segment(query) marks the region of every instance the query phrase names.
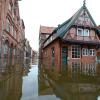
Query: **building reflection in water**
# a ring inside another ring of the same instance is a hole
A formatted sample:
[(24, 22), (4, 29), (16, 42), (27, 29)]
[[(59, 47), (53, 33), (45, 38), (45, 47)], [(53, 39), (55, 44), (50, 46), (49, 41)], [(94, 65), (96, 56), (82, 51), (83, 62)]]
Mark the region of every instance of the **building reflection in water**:
[[(20, 99), (22, 95), (22, 84), (23, 78), (22, 80), (23, 75), (27, 75), (28, 71), (29, 73), (29, 68), (30, 68), (29, 64), (25, 64), (24, 66), (21, 62), (17, 63), (19, 62), (14, 63), (16, 62), (13, 63), (13, 62), (9, 64), (7, 63), (6, 65), (6, 60), (4, 64), (0, 66), (0, 100), (20, 100)], [(25, 66), (26, 65), (28, 66)]]
[[(99, 95), (100, 97), (100, 63), (95, 62), (91, 63), (74, 62), (69, 62), (68, 65), (61, 68), (60, 72), (57, 72), (56, 68), (55, 70), (49, 69), (42, 69), (42, 66), (41, 68), (40, 66), (41, 70), (45, 70), (46, 71), (42, 71), (45, 72), (46, 79), (47, 79), (49, 83), (52, 88), (54, 94), (62, 100), (100, 100)], [(49, 89), (47, 85), (44, 90)], [(41, 82), (44, 84), (42, 85), (46, 84), (45, 79), (44, 81), (45, 83)], [(40, 87), (43, 88), (45, 87), (43, 86)], [(43, 93), (45, 91), (42, 91), (42, 92)], [(44, 89), (40, 89), (42, 90)], [(51, 91), (50, 92), (51, 94)]]
[(3, 69), (3, 72), (1, 68), (0, 70), (0, 100), (20, 100), (20, 98), (22, 94), (22, 77), (20, 76), (22, 76), (20, 71), (11, 70), (10, 68), (10, 70), (6, 68), (7, 69)]
[(41, 99), (44, 100), (60, 100), (55, 94), (53, 89), (48, 79), (47, 73), (44, 72), (44, 70), (39, 70), (38, 77), (38, 97), (41, 98), (38, 100), (42, 100)]
[[(20, 64), (9, 66), (4, 67), (0, 67), (0, 100), (20, 100), (22, 96), (22, 93), (23, 79), (22, 78), (23, 76), (27, 77), (27, 80), (23, 80), (25, 81), (28, 81), (29, 79), (28, 77), (34, 78), (29, 76), (33, 75), (35, 74), (31, 74), (35, 72), (38, 73), (38, 77), (37, 78), (37, 73), (35, 79), (39, 80), (38, 81), (38, 89), (37, 100), (100, 100), (100, 63), (94, 62), (96, 63), (91, 63), (73, 62), (69, 62), (67, 66), (62, 67), (60, 71), (58, 73), (56, 69), (44, 69), (44, 68), (39, 66), (40, 69), (38, 70), (35, 65), (34, 67), (34, 71), (32, 70), (29, 70), (30, 67), (26, 64), (25, 63), (25, 67), (21, 66)], [(34, 72), (30, 72), (28, 75), (29, 71), (32, 71)], [(35, 69), (37, 70), (39, 71), (35, 71)], [(33, 95), (34, 97), (34, 93), (32, 93)], [(32, 84), (34, 85), (33, 87), (36, 85)], [(35, 89), (34, 87), (33, 89)]]

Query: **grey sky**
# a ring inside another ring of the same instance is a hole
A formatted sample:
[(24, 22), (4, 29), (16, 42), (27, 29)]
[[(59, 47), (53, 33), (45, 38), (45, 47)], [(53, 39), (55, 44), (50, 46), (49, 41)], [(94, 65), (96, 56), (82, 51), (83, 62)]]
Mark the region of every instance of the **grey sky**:
[[(19, 2), (20, 8), (20, 14), (22, 19), (24, 20), (26, 29), (25, 28), (25, 33), (26, 37), (30, 42), (31, 46), (34, 50), (38, 50), (38, 41), (39, 31), (40, 25), (49, 26), (58, 26), (56, 25), (60, 24), (65, 21), (73, 15), (83, 4), (83, 0), (23, 0)], [(86, 5), (91, 14), (97, 25), (99, 25), (100, 23), (100, 0), (87, 0), (86, 3)]]

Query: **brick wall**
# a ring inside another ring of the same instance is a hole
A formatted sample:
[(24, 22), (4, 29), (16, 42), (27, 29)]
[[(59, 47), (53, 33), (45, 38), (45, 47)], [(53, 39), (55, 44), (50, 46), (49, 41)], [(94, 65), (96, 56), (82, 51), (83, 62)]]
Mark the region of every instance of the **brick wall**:
[[(60, 47), (59, 40), (56, 40), (53, 42), (48, 46), (43, 49), (43, 63), (48, 69), (52, 69), (50, 68), (55, 67), (53, 68), (57, 70), (55, 71), (59, 71), (60, 69), (61, 60), (59, 59), (61, 58), (60, 51)], [(54, 62), (55, 60), (55, 65), (53, 67), (52, 65), (52, 48), (56, 49), (55, 50), (55, 59)]]
[[(97, 54), (94, 56), (89, 56), (91, 55), (85, 56), (81, 55), (81, 57), (77, 59), (73, 59), (72, 56), (72, 49), (71, 45), (68, 45), (68, 56), (70, 61), (80, 61), (85, 62), (83, 61), (88, 62), (95, 61), (96, 60), (96, 56)], [(94, 46), (90, 47), (93, 49), (96, 49), (96, 47)], [(83, 46), (83, 48), (89, 48), (87, 46)], [(82, 50), (81, 48), (81, 52), (82, 54)]]
[[(21, 42), (23, 38), (24, 35), (21, 35), (24, 33), (24, 29), (25, 28), (21, 29), (22, 27), (20, 26), (22, 26), (20, 22), (21, 19), (20, 18), (19, 10), (18, 1), (14, 0), (0, 0), (0, 45), (3, 45), (1, 46), (0, 47), (1, 48), (2, 48), (1, 54), (2, 54), (1, 56), (3, 60), (4, 54), (4, 49), (5, 41), (7, 40), (9, 44), (7, 45), (9, 45), (8, 56), (7, 56), (9, 59), (10, 55), (9, 57), (10, 53), (10, 48), (11, 48), (13, 49), (12, 58), (14, 58), (14, 49), (16, 49), (16, 54), (17, 56), (19, 52), (24, 50), (23, 49), (22, 44), (19, 45), (18, 42)], [(9, 27), (10, 31), (7, 30), (7, 20), (9, 20)], [(11, 11), (9, 8), (9, 3), (11, 6)]]

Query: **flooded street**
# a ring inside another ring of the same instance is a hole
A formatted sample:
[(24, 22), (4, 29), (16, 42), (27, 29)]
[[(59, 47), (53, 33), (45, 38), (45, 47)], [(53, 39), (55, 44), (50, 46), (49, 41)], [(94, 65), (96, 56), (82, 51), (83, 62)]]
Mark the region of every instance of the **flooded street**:
[(33, 100), (37, 98), (38, 94), (38, 69), (37, 65), (33, 65), (31, 69), (29, 71), (28, 75), (24, 77), (23, 78), (23, 82), (22, 91), (22, 95), (21, 100)]
[(60, 73), (56, 73), (55, 70), (48, 70), (50, 71), (42, 69), (39, 67), (38, 69), (38, 64), (34, 63), (36, 64), (30, 65), (26, 65), (24, 68), (20, 66), (15, 66), (13, 70), (11, 71), (7, 70), (4, 69), (0, 70), (0, 100), (100, 100), (100, 68), (99, 70), (100, 64), (92, 64), (88, 65), (88, 67), (79, 66), (78, 64), (75, 64), (71, 67), (68, 66), (61, 71)]
[[(40, 92), (42, 91), (38, 89), (42, 88), (39, 86), (42, 85), (38, 83), (38, 65), (32, 65), (32, 67), (29, 71), (28, 75), (24, 77), (23, 78), (22, 94), (21, 100), (59, 100), (55, 98), (57, 97), (53, 95), (45, 95), (47, 94), (42, 95), (38, 92)], [(53, 92), (51, 89), (50, 92), (52, 91)]]
[[(65, 0), (25, 0), (0, 0), (0, 100), (100, 100), (100, 24), (100, 20), (97, 12), (99, 9), (100, 0), (94, 2), (83, 0), (69, 0), (71, 1)], [(95, 18), (92, 18), (91, 12), (93, 14)], [(89, 11), (88, 6), (90, 7), (91, 13)]]
[(28, 66), (28, 65), (23, 68), (22, 69), (21, 65), (19, 69), (15, 69), (11, 72), (7, 69), (2, 69), (0, 72), (0, 100), (59, 100), (53, 93), (53, 91), (54, 90), (50, 89), (50, 92), (52, 92), (52, 95), (51, 93), (50, 95), (48, 90), (48, 95), (42, 94), (41, 95), (40, 84), (38, 80), (38, 65), (35, 64), (35, 65)]

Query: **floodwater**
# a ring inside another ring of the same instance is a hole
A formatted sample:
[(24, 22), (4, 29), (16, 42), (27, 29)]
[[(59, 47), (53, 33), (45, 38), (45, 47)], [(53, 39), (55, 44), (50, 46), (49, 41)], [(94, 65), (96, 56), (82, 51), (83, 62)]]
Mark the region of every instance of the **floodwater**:
[(100, 63), (94, 62), (96, 63), (85, 64), (74, 62), (69, 66), (63, 67), (59, 73), (55, 70), (49, 69), (49, 70), (41, 68), (37, 63), (36, 63), (32, 65), (27, 65), (23, 67), (24, 66), (18, 66), (18, 65), (7, 68), (0, 68), (0, 100), (100, 100)]

